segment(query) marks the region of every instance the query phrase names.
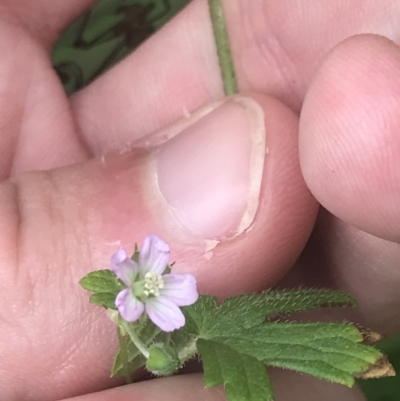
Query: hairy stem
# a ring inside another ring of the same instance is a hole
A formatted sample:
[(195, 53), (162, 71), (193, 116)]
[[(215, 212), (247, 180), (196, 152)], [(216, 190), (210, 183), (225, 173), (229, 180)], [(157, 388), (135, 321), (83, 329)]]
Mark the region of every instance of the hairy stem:
[(120, 348), (121, 362), (122, 360), (124, 375), (126, 380), (126, 384), (128, 384), (132, 383), (132, 380), (128, 364), (128, 357), (127, 352), (126, 341), (123, 335), (122, 334), (121, 330), (118, 325), (117, 328), (117, 332)]
[(217, 51), (225, 94), (227, 96), (235, 94), (238, 92), (234, 66), (231, 54), (230, 44), (225, 22), (221, 0), (208, 0), (211, 19)]
[(125, 330), (134, 344), (147, 360), (149, 357), (149, 351), (146, 345), (142, 341), (139, 337), (135, 330), (130, 323), (125, 321), (122, 319), (120, 319), (120, 324)]

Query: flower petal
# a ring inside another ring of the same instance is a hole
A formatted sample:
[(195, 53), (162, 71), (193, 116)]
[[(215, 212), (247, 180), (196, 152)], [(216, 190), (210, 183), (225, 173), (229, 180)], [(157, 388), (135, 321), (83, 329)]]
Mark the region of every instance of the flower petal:
[(131, 288), (126, 288), (119, 293), (116, 298), (115, 304), (124, 320), (130, 322), (137, 321), (144, 311), (144, 304), (133, 296)]
[(128, 286), (131, 286), (138, 272), (139, 268), (137, 263), (133, 261), (128, 257), (125, 249), (119, 249), (111, 258), (111, 266), (112, 270), (116, 275), (120, 279)]
[(175, 304), (179, 306), (185, 306), (190, 305), (197, 301), (199, 295), (197, 291), (196, 279), (193, 275), (189, 274), (166, 274), (162, 276), (164, 283), (164, 288), (160, 290), (160, 296), (166, 297)]
[(177, 305), (165, 297), (159, 296), (147, 300), (145, 306), (146, 311), (149, 317), (153, 322), (156, 325), (162, 330), (166, 332), (169, 332), (184, 326), (185, 324), (185, 318), (182, 312)]
[(144, 240), (143, 244), (140, 250), (139, 262), (139, 266), (140, 270), (143, 275), (149, 272), (153, 272), (157, 274), (162, 274), (165, 270), (169, 261), (170, 253), (170, 248), (168, 244), (167, 244), (157, 236), (152, 234), (147, 236)]

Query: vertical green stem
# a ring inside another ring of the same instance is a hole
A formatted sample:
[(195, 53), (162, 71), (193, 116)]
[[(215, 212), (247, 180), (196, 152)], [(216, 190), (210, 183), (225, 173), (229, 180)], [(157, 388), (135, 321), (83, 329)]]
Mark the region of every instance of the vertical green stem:
[(122, 334), (121, 330), (118, 325), (117, 328), (117, 333), (120, 347), (120, 351), (121, 359), (123, 365), (124, 375), (126, 379), (126, 384), (128, 384), (132, 383), (131, 372), (129, 371), (128, 360), (126, 341), (123, 335)]
[(225, 95), (229, 96), (237, 93), (238, 92), (233, 61), (232, 59), (228, 35), (225, 22), (221, 0), (208, 0), (211, 19), (217, 51), (221, 72)]

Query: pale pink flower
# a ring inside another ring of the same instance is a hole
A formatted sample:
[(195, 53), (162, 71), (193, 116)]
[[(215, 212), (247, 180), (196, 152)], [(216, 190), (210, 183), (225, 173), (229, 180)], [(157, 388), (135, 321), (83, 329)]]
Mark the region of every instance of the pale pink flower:
[(179, 307), (193, 304), (198, 299), (198, 295), (195, 276), (188, 274), (164, 274), (169, 262), (170, 250), (169, 246), (156, 235), (150, 235), (145, 238), (139, 256), (138, 263), (129, 258), (125, 249), (118, 250), (111, 258), (111, 268), (118, 278), (123, 281), (127, 288), (123, 290), (117, 295), (115, 304), (124, 320), (131, 322), (138, 320), (145, 311), (150, 319), (162, 330), (168, 332), (184, 326), (185, 318)]

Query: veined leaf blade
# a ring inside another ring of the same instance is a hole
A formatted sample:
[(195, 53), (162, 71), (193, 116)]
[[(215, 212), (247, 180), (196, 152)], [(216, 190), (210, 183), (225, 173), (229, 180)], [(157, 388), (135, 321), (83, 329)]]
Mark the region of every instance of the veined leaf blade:
[(213, 323), (215, 327), (220, 326), (226, 328), (227, 324), (236, 325), (238, 320), (238, 316), (242, 317), (241, 324), (245, 327), (253, 327), (261, 324), (267, 319), (275, 316), (291, 314), (297, 312), (308, 311), (322, 308), (331, 307), (356, 306), (357, 302), (349, 295), (341, 291), (318, 289), (297, 289), (293, 290), (271, 290), (258, 294), (242, 295), (225, 299), (219, 307), (215, 310)]
[(255, 358), (238, 352), (223, 344), (210, 340), (198, 339), (197, 344), (203, 363), (206, 387), (214, 387), (223, 384), (229, 401), (272, 401), (274, 397), (271, 383), (264, 364)]
[(87, 290), (96, 293), (114, 293), (116, 294), (124, 288), (123, 284), (115, 275), (111, 270), (98, 270), (90, 273), (83, 277), (79, 282), (82, 287)]
[(366, 371), (378, 361), (382, 356), (381, 352), (374, 348), (360, 343), (364, 337), (355, 326), (347, 324), (321, 323), (281, 323), (267, 323), (262, 326), (250, 329), (239, 329), (235, 332), (227, 332), (222, 336), (218, 336), (212, 339), (227, 345), (235, 350), (252, 356), (265, 363), (266, 365), (295, 370), (300, 372), (307, 373), (326, 380), (352, 386), (354, 382), (354, 376)]
[(217, 307), (217, 302), (216, 297), (213, 296), (201, 295), (196, 303), (192, 305), (182, 308), (184, 314), (186, 319), (186, 324), (183, 330), (192, 335), (203, 337), (206, 335), (207, 328), (214, 326), (212, 323), (214, 314)]
[(90, 296), (90, 303), (96, 304), (104, 308), (116, 310), (115, 302), (116, 296), (115, 294), (107, 292), (103, 293), (104, 292), (97, 292), (99, 293), (95, 293)]

